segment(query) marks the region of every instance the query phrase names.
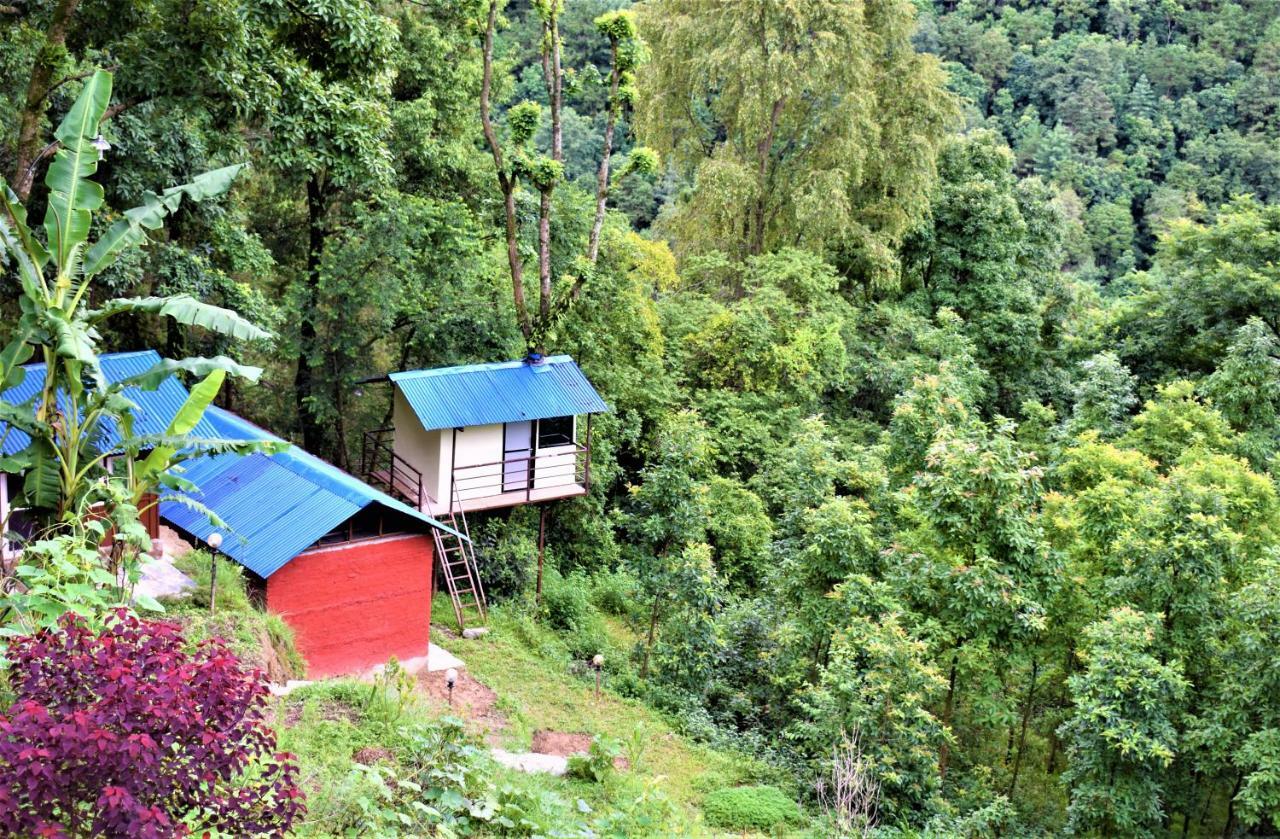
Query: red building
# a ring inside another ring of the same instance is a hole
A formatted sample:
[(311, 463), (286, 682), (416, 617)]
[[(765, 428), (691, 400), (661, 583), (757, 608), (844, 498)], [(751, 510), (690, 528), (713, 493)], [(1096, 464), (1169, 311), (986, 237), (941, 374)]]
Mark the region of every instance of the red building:
[[(428, 655), (433, 567), (438, 531), (466, 539), (441, 523), (292, 445), (282, 452), (206, 457), (188, 464), (182, 477), (199, 488), (188, 494), (226, 524), (217, 529), (206, 514), (174, 500), (160, 503), (160, 517), (192, 538), (206, 544), (216, 531), (223, 537), (219, 550), (245, 567), (265, 594), (266, 607), (282, 616), (295, 633), (298, 649), (306, 660), (310, 678), (363, 671), (386, 662), (391, 655), (403, 660)], [(231, 439), (280, 439), (228, 412), (214, 408), (205, 416), (219, 436)]]
[(284, 617), (294, 631), (297, 645), (308, 662), (308, 675), (324, 676), (357, 671), (387, 660), (391, 655), (404, 660), (424, 655), (428, 647), (432, 583), (432, 538), (423, 534), (400, 534), (312, 548), (296, 557), (266, 580), (266, 606)]

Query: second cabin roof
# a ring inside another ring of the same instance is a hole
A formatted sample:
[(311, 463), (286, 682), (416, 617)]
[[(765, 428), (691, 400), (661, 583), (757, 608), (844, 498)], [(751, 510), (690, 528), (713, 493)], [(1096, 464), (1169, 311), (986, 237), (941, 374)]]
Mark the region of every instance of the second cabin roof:
[(537, 366), (524, 361), (481, 364), (392, 373), (389, 378), (405, 398), (425, 430), (485, 425), (605, 412), (609, 408), (570, 356), (550, 356)]

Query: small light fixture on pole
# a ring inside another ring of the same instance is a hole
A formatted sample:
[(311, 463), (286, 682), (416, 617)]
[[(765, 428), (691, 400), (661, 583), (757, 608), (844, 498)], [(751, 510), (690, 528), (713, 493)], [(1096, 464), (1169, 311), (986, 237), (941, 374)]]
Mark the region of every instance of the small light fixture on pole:
[(445, 678), (446, 684), (448, 691), (448, 701), (451, 708), (453, 704), (452, 699), (453, 690), (456, 683), (458, 674), (456, 669), (452, 668), (446, 669)]
[(211, 615), (215, 613), (216, 591), (217, 554), (223, 540), (222, 533), (214, 531), (206, 541), (211, 549), (210, 572), (210, 599), (209, 606)]
[(110, 143), (99, 133), (92, 142), (93, 147), (98, 151), (98, 160), (101, 161), (105, 158), (105, 152), (110, 150), (112, 147)]
[(595, 698), (598, 703), (600, 696), (601, 682), (604, 659), (603, 654), (596, 654), (591, 661), (591, 666), (596, 670), (596, 679)]

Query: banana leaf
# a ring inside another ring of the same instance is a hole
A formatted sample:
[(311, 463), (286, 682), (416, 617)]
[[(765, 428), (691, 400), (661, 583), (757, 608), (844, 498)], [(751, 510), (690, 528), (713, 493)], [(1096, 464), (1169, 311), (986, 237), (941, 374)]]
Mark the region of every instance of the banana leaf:
[(158, 501), (162, 503), (169, 502), (176, 503), (207, 517), (213, 527), (230, 534), (234, 533), (228, 524), (213, 511), (205, 505), (183, 494), (165, 494), (158, 497)]
[(69, 320), (59, 309), (51, 309), (47, 312), (46, 325), (57, 340), (56, 351), (59, 356), (77, 361), (94, 371), (98, 370), (98, 358), (95, 348), (97, 333), (91, 328), (75, 320)]
[(29, 330), (23, 330), (20, 325), (20, 331), (0, 353), (0, 393), (19, 386), (24, 380), (26, 372), (21, 365), (27, 362), (34, 353), (34, 347), (29, 343), (30, 335)]
[(0, 401), (0, 424), (15, 428), (31, 436), (51, 436), (52, 431), (49, 425), (36, 419), (34, 407), (34, 400), (30, 399), (20, 404), (14, 404)]
[(44, 223), (46, 238), (54, 263), (63, 275), (70, 275), (74, 255), (87, 241), (90, 230), (91, 212), (102, 205), (104, 194), (102, 186), (88, 179), (97, 171), (99, 153), (93, 143), (110, 100), (112, 84), (112, 75), (99, 69), (87, 81), (82, 92), (55, 132), (55, 136), (61, 145), (48, 170), (45, 181), (50, 190)]
[(57, 507), (62, 495), (62, 487), (60, 465), (52, 446), (47, 440), (33, 436), (31, 444), (28, 448), (29, 466), (24, 479), (23, 492), (27, 504), (33, 507), (44, 509), (52, 509)]
[(164, 359), (144, 372), (120, 381), (121, 386), (135, 386), (147, 390), (154, 390), (175, 372), (182, 371), (203, 377), (218, 369), (255, 383), (263, 371), (257, 367), (241, 365), (226, 356), (217, 356), (213, 358), (194, 357), (178, 360)]
[(126, 211), (123, 218), (115, 223), (85, 254), (84, 273), (86, 277), (91, 277), (112, 264), (122, 251), (142, 241), (148, 230), (158, 229), (166, 216), (177, 209), (184, 196), (196, 202), (220, 195), (229, 189), (234, 179), (247, 165), (243, 163), (225, 167), (201, 174), (187, 184), (170, 187), (157, 194), (149, 191), (144, 194), (144, 204)]
[(27, 223), (27, 212), (5, 181), (0, 180), (0, 243), (16, 264), (24, 293), (33, 301), (43, 300), (47, 293), (40, 268), (47, 262), (49, 255), (42, 245), (33, 237)]
[(199, 326), (209, 330), (241, 340), (266, 340), (272, 335), (231, 310), (204, 303), (186, 294), (165, 297), (123, 298), (110, 301), (102, 308), (86, 314), (86, 319), (94, 324), (121, 312), (151, 313), (170, 317), (182, 324)]

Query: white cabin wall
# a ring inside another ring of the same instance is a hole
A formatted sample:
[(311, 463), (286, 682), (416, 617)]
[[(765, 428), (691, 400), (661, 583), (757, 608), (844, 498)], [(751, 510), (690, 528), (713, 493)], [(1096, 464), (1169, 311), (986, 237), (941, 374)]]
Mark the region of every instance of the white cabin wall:
[[(501, 491), (501, 463), (503, 456), (503, 439), (504, 427), (501, 423), (467, 427), (456, 432), (456, 468), (463, 470), (459, 476), (459, 493), (462, 499), (478, 498), (497, 494)], [(469, 466), (483, 466), (476, 469), (464, 469)]]
[(437, 499), (441, 496), (436, 493), (441, 484), (441, 441), (442, 435), (440, 431), (426, 431), (408, 402), (397, 388), (394, 393), (392, 420), (394, 431), (393, 449), (397, 456), (422, 473), (424, 485), (428, 493)]

